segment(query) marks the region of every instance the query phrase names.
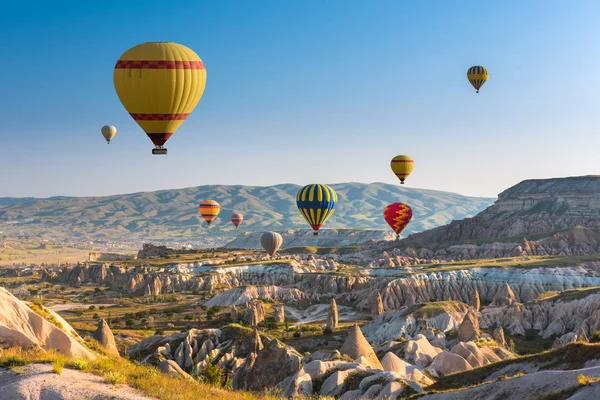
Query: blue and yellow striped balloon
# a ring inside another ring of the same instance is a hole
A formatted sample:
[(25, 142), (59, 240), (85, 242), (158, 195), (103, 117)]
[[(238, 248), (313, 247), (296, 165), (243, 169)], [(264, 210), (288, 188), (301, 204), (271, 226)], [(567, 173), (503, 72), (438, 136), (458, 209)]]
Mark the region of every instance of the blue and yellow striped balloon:
[(311, 226), (315, 235), (318, 235), (318, 231), (321, 227), (334, 212), (338, 201), (337, 193), (330, 186), (319, 184), (312, 184), (304, 187), (299, 190), (296, 200), (299, 211)]

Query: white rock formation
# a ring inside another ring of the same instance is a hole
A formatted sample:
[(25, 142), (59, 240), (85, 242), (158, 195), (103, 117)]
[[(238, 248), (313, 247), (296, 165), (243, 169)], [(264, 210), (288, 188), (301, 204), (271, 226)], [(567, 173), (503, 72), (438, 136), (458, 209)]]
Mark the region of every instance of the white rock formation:
[[(0, 288), (0, 341), (13, 346), (32, 347), (38, 347), (48, 350), (52, 349), (69, 357), (95, 359), (96, 355), (83, 345), (83, 341), (65, 321), (57, 321), (61, 326), (55, 325), (36, 313), (23, 302), (19, 300), (3, 288)], [(43, 311), (49, 315), (54, 315), (47, 311)]]

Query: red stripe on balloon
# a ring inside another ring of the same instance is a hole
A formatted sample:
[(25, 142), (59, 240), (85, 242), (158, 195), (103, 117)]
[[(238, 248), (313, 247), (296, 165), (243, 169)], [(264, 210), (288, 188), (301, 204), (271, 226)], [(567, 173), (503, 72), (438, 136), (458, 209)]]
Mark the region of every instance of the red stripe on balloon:
[(181, 120), (185, 120), (189, 115), (189, 113), (164, 114), (156, 114), (134, 113), (130, 113), (132, 118), (137, 121), (164, 121)]
[(202, 61), (178, 61), (156, 60), (118, 60), (115, 66), (115, 69), (185, 69), (204, 70), (205, 66)]

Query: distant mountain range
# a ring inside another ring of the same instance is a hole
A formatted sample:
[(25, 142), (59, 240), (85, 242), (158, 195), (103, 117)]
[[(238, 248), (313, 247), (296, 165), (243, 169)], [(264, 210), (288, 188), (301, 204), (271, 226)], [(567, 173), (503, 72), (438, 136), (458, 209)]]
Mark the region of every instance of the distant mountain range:
[[(220, 236), (224, 240), (230, 239), (245, 231), (278, 230), (295, 229), (309, 227), (296, 209), (295, 197), (300, 185), (282, 184), (268, 187), (214, 185), (189, 188), (98, 197), (57, 197), (45, 199), (27, 198), (0, 198), (0, 230), (8, 233), (19, 231), (49, 238), (74, 238), (94, 240), (150, 240), (154, 241), (199, 240)], [(326, 228), (372, 229), (389, 229), (382, 216), (383, 208), (390, 203), (399, 201), (410, 204), (415, 216), (403, 233), (408, 234), (429, 229), (446, 224), (453, 220), (473, 216), (491, 204), (494, 199), (470, 197), (452, 193), (379, 183), (342, 183), (333, 185), (340, 198), (336, 212), (326, 224)], [(198, 215), (197, 205), (204, 199), (214, 199), (221, 204), (221, 213), (208, 230)], [(234, 211), (244, 213), (244, 222), (236, 231), (229, 220)]]

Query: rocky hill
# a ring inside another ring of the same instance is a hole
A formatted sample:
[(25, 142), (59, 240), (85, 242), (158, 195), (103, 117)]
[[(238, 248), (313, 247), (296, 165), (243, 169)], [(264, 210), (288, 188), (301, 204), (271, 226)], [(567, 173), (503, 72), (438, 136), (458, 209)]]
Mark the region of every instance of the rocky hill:
[[(266, 187), (234, 186), (204, 186), (182, 189), (99, 197), (61, 197), (45, 199), (0, 199), (0, 230), (6, 233), (21, 231), (48, 237), (65, 237), (86, 240), (186, 240), (207, 241), (219, 239), (220, 243), (207, 243), (213, 245), (227, 243), (241, 232), (248, 231), (303, 229), (308, 226), (297, 211), (295, 199), (299, 186), (291, 183)], [(368, 229), (388, 229), (382, 217), (382, 210), (388, 203), (400, 201), (410, 204), (414, 212), (413, 222), (406, 228), (406, 233), (417, 232), (443, 225), (454, 219), (464, 218), (476, 214), (490, 204), (493, 199), (468, 197), (457, 194), (382, 184), (343, 183), (332, 185), (340, 197), (336, 213), (327, 223), (327, 228)], [(198, 217), (197, 205), (203, 200), (208, 198), (217, 200), (221, 206), (221, 213), (208, 230)], [(244, 213), (244, 222), (236, 231), (228, 219), (234, 211)]]
[(600, 232), (600, 175), (562, 178), (526, 180), (500, 193), (495, 203), (474, 217), (461, 220), (456, 220), (447, 225), (428, 231), (412, 235), (406, 239), (403, 243), (418, 243), (432, 245), (467, 242), (478, 243), (500, 240), (515, 239), (519, 240), (526, 236), (531, 239), (551, 236), (557, 232), (578, 226), (589, 228), (596, 232)]

